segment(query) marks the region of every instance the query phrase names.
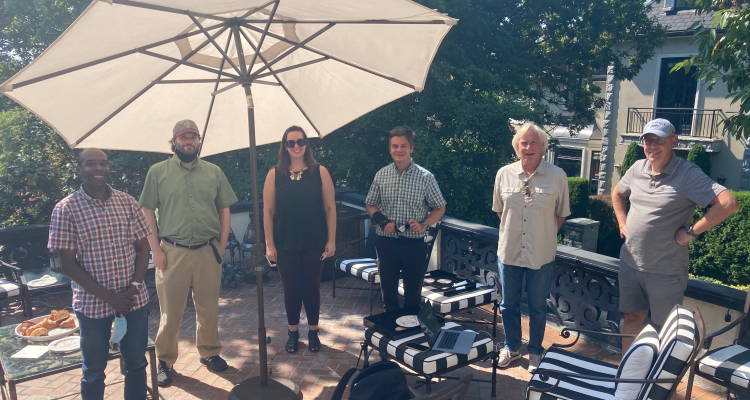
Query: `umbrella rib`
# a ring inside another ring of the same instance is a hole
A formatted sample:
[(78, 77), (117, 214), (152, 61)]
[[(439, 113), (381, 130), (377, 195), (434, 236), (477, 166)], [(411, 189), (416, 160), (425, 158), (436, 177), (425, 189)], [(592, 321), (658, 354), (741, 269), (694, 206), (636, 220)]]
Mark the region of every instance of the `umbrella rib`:
[(237, 73), (238, 75), (243, 76), (242, 72), (237, 67), (223, 50), (210, 35), (195, 17), (192, 12), (188, 11), (188, 15), (194, 23), (204, 34), (208, 39), (213, 46), (219, 51), (226, 60), (233, 68)]
[(164, 80), (154, 81), (155, 84), (173, 84), (194, 83), (222, 83), (237, 82), (237, 79), (187, 79), (185, 80)]
[(201, 65), (175, 58), (144, 50), (141, 50), (140, 53), (164, 60), (173, 62), (180, 65), (183, 65), (220, 75), (227, 76), (234, 79), (239, 79), (239, 76), (219, 70)]
[[(201, 34), (203, 33), (199, 31), (195, 31), (159, 41), (136, 49), (130, 50), (92, 61), (76, 66), (68, 68), (55, 72), (26, 80), (12, 85), (13, 89), (15, 89), (70, 73), (116, 59), (137, 53), (141, 50), (156, 47), (175, 41)], [(209, 30), (214, 30), (220, 28), (225, 25), (217, 25), (206, 29)]]
[(258, 50), (254, 53), (251, 63), (249, 65), (249, 69), (248, 73), (252, 73), (252, 69), (257, 59), (258, 55), (262, 48), (263, 43), (265, 39), (276, 11), (280, 1), (276, 1), (271, 12), (269, 16), (268, 22), (266, 23), (262, 34), (257, 47)]
[(284, 72), (295, 69), (314, 64), (323, 61), (330, 59), (329, 57), (325, 56), (320, 58), (291, 66), (283, 68), (278, 69), (273, 72), (269, 72), (255, 76), (256, 79), (274, 75), (278, 73)]
[[(208, 132), (208, 127), (212, 113), (213, 108), (215, 100), (215, 96), (212, 96), (210, 102), (209, 108), (207, 114), (206, 120), (204, 126), (203, 134), (202, 143), (204, 143)], [(225, 47), (225, 52), (227, 51), (232, 39), (232, 35), (228, 35), (227, 40)], [(222, 58), (219, 68), (219, 71), (223, 71), (225, 61), (226, 60)], [(214, 87), (214, 91), (216, 91), (218, 87), (220, 82), (217, 81)], [(198, 150), (198, 155), (199, 157), (202, 150), (202, 145)], [(221, 74), (217, 74), (217, 79), (221, 78)]]
[(225, 17), (221, 17), (209, 14), (194, 12), (187, 10), (180, 9), (169, 7), (143, 3), (129, 0), (99, 0), (116, 4), (141, 8), (185, 15), (193, 15), (207, 19), (218, 20), (223, 22), (227, 22), (231, 19)]
[(281, 84), (273, 82), (269, 82), (265, 81), (254, 80), (253, 83), (254, 84), (262, 84), (272, 86), (281, 86)]
[[(340, 58), (316, 49), (306, 46), (300, 46), (304, 49), (319, 55), (328, 57), (333, 60), (368, 73), (393, 82), (409, 88), (413, 90), (416, 90), (415, 86), (395, 78), (391, 77), (385, 75), (347, 61)], [(268, 35), (275, 39), (282, 41), (289, 44), (297, 44), (299, 43), (286, 39), (285, 37), (268, 32), (270, 33)], [(257, 32), (261, 29), (249, 24), (242, 24), (247, 28)]]
[(251, 15), (265, 8), (269, 5), (275, 2), (277, 2), (280, 0), (271, 0), (264, 4), (248, 11), (246, 13), (239, 17), (240, 20), (243, 20), (250, 15)]
[[(147, 91), (152, 88), (155, 84), (153, 81), (144, 88), (104, 119), (76, 141), (74, 145), (76, 146), (113, 118)], [(210, 42), (207, 40), (198, 46), (184, 57), (183, 60), (187, 60), (199, 51)], [(159, 81), (175, 70), (180, 64), (175, 64), (156, 79), (156, 81)], [(216, 38), (229, 28), (225, 25), (220, 31), (216, 33)]]
[(217, 95), (233, 88), (241, 84), (238, 82), (236, 82), (223, 88), (218, 90), (216, 90), (210, 95), (215, 97)]
[[(292, 53), (302, 47), (322, 34), (334, 26), (335, 26), (335, 23), (330, 23), (323, 28), (319, 30), (301, 42), (298, 43), (293, 47), (281, 55), (277, 57), (269, 63), (266, 63), (266, 65), (253, 74), (249, 75), (253, 78), (265, 70), (268, 69), (276, 63), (280, 61), (285, 58)], [(259, 50), (255, 52), (258, 54)]]
[(274, 73), (274, 77), (293, 102), (297, 107), (298, 109), (317, 133), (319, 137), (321, 136), (320, 131), (316, 126), (311, 119), (304, 110), (281, 80), (274, 72), (274, 70), (270, 67), (265, 59), (258, 49), (256, 49), (245, 32), (240, 28), (239, 31), (251, 47), (258, 53), (261, 60), (268, 68), (270, 73)]
[[(352, 24), (375, 25), (381, 24), (386, 25), (447, 25), (446, 21), (442, 20), (409, 21), (372, 20), (348, 20), (336, 21), (290, 20), (285, 20), (278, 19), (274, 20), (271, 20), (270, 23), (319, 24), (326, 24), (330, 23), (343, 24)], [(265, 23), (269, 20), (263, 20), (247, 19), (243, 22), (252, 23)]]

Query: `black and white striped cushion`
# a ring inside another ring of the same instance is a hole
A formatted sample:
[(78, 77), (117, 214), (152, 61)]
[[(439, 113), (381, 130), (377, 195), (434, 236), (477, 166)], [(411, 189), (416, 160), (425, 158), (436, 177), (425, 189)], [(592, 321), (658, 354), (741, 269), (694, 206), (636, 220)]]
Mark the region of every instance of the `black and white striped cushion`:
[(17, 284), (0, 278), (0, 300), (6, 299), (10, 297), (18, 296), (20, 293), (20, 286)]
[[(646, 379), (675, 379), (683, 372), (694, 349), (696, 326), (693, 312), (680, 305), (676, 305), (671, 312), (659, 334), (660, 346), (656, 361)], [(639, 393), (638, 400), (666, 400), (672, 386), (671, 382), (663, 384), (645, 384)]]
[[(659, 334), (654, 327), (647, 324), (637, 336), (632, 344), (623, 356), (617, 371), (616, 377), (624, 379), (645, 379), (652, 367), (659, 349)], [(639, 383), (616, 383), (616, 397), (621, 400), (627, 400), (636, 399), (643, 385)]]
[(360, 258), (358, 259), (346, 259), (338, 260), (339, 268), (347, 273), (369, 282), (371, 280), (375, 283), (380, 283), (380, 279), (377, 262), (375, 259), (367, 258)]
[[(495, 287), (477, 284), (478, 290), (455, 296), (448, 297), (443, 295), (443, 292), (439, 291), (435, 288), (430, 286), (423, 286), (421, 292), (422, 302), (429, 301), (432, 307), (436, 312), (443, 313), (447, 313), (454, 312), (490, 303), (498, 299), (497, 291)], [(398, 289), (399, 295), (404, 295), (403, 283), (400, 279)]]
[[(422, 352), (405, 347), (407, 343), (412, 343), (428, 345), (426, 337), (421, 333), (394, 341), (371, 329), (366, 329), (365, 334), (365, 339), (370, 346), (375, 347), (407, 365), (418, 373), (432, 375), (457, 365), (462, 365), (483, 357), (493, 351), (493, 342), (490, 336), (483, 332), (478, 332), (469, 355), (450, 353), (432, 350)], [(443, 329), (451, 329), (465, 331), (474, 331), (452, 322), (446, 322)]]
[(698, 367), (699, 371), (710, 375), (725, 382), (730, 383), (745, 388), (750, 388), (750, 349), (739, 345), (732, 345), (730, 346), (716, 349), (708, 352), (698, 363)]
[[(549, 400), (558, 399), (581, 400), (616, 400), (614, 382), (586, 380), (570, 377), (561, 377), (559, 385), (549, 392), (541, 392), (534, 389), (547, 389), (553, 387), (558, 378), (551, 376), (546, 382), (539, 380), (539, 374), (534, 372), (527, 388), (527, 400)], [(613, 365), (602, 361), (586, 357), (557, 348), (551, 347), (546, 352), (538, 368), (542, 369), (608, 378), (614, 378), (618, 369)]]

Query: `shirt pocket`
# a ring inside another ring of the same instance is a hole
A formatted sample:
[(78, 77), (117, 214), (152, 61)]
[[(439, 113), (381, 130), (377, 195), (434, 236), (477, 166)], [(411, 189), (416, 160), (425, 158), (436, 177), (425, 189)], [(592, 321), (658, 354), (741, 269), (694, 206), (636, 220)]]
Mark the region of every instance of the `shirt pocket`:
[(556, 202), (556, 198), (554, 195), (554, 188), (547, 186), (541, 186), (532, 188), (534, 200), (534, 207), (544, 210), (555, 210)]
[(506, 187), (501, 187), (501, 197), (506, 209), (509, 208), (516, 208), (523, 205), (524, 197), (521, 187), (513, 187), (510, 186)]

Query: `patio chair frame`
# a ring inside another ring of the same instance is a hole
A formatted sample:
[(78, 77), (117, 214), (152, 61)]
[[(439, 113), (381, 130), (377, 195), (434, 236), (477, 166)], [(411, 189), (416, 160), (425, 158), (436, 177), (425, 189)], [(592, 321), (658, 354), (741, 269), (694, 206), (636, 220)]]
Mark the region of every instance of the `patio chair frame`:
[[(673, 384), (666, 398), (669, 399), (674, 395), (679, 384), (686, 373), (694, 365), (697, 358), (702, 349), (700, 345), (706, 336), (704, 323), (700, 310), (696, 307), (692, 309), (695, 316), (696, 332), (696, 338), (695, 345), (685, 367), (677, 378), (673, 379), (629, 379), (594, 376), (552, 370), (541, 368), (536, 370), (541, 381), (545, 382), (552, 378), (557, 378), (553, 386), (544, 389), (534, 388), (534, 391), (543, 393), (551, 391), (557, 387), (560, 382), (560, 377), (572, 377), (577, 379), (621, 383), (631, 383), (654, 384), (671, 383)], [(566, 338), (570, 337), (570, 331), (578, 332), (574, 343), (564, 344), (554, 343), (552, 347), (565, 348), (573, 346), (578, 340), (581, 333), (596, 335), (620, 337), (631, 337), (635, 338), (637, 335), (607, 333), (573, 328), (565, 328), (561, 331), (560, 335)], [(689, 392), (687, 392), (685, 398), (688, 398)], [(530, 391), (527, 390), (527, 398)]]
[[(729, 400), (732, 389), (738, 392), (750, 393), (750, 389), (738, 386), (719, 379), (714, 376), (705, 373), (698, 370), (698, 362), (702, 355), (709, 351), (711, 347), (713, 339), (733, 329), (747, 319), (750, 308), (750, 290), (748, 290), (744, 307), (743, 312), (737, 319), (718, 331), (706, 335), (703, 341), (701, 351), (703, 353), (700, 358), (696, 358), (690, 366), (690, 372), (688, 380), (688, 385), (685, 396), (686, 399), (690, 399), (694, 379), (695, 375), (714, 383), (727, 389), (727, 397)], [(737, 340), (736, 338), (732, 344), (736, 344)]]
[(6, 262), (0, 259), (0, 271), (6, 271), (10, 276), (6, 276), (19, 286), (19, 294), (16, 296), (6, 298), (8, 299), (3, 299), (2, 302), (8, 302), (14, 300), (20, 300), (22, 303), (23, 315), (29, 318), (33, 318), (33, 314), (30, 295), (27, 286), (22, 281), (21, 277), (23, 274), (23, 270), (16, 266)]

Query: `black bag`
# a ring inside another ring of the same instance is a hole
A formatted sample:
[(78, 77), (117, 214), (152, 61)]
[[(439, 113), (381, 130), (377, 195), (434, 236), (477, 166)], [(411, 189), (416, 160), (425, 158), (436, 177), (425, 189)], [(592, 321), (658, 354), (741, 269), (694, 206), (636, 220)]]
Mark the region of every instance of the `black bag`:
[(406, 376), (397, 363), (385, 360), (369, 365), (367, 361), (369, 353), (365, 358), (365, 363), (362, 369), (351, 368), (343, 375), (336, 388), (331, 400), (341, 400), (345, 389), (351, 378), (358, 370), (360, 372), (352, 382), (349, 396), (349, 400), (379, 400), (383, 399), (394, 400), (406, 400), (414, 397), (409, 389), (406, 379)]

